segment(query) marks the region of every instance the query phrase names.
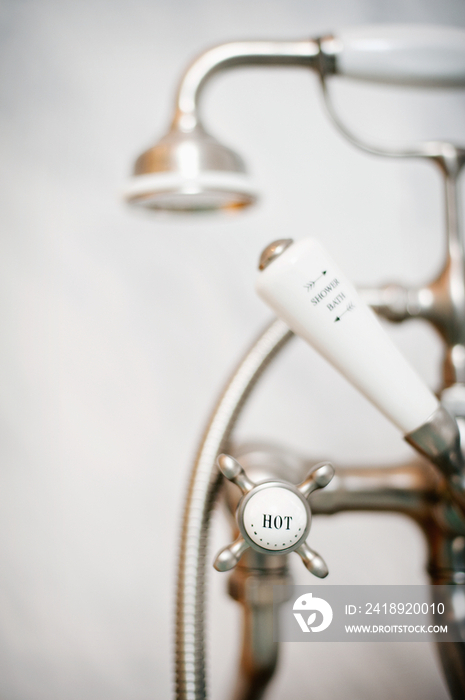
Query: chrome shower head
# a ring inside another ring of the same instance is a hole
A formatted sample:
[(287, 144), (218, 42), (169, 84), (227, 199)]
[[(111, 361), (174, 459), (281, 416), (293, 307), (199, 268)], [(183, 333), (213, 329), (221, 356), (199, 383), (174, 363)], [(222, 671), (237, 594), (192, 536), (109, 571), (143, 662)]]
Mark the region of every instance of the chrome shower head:
[(219, 210), (232, 210), (242, 208), (255, 202), (257, 195), (248, 175), (243, 161), (238, 155), (207, 133), (198, 122), (193, 129), (184, 131), (175, 123), (169, 132), (154, 146), (142, 154), (136, 161), (133, 176), (126, 187), (125, 198), (130, 203), (154, 210), (182, 212), (193, 212)]
[(199, 117), (199, 99), (205, 85), (210, 77), (222, 70), (244, 65), (312, 65), (319, 51), (317, 42), (308, 40), (293, 42), (233, 42), (213, 47), (202, 54), (189, 66), (182, 79), (177, 92), (174, 120), (170, 129), (160, 142), (140, 156), (136, 162), (133, 176), (126, 188), (125, 197), (129, 203), (156, 210), (186, 212), (239, 209), (254, 203), (257, 198), (257, 193), (247, 173), (242, 159), (228, 148), (221, 144), (204, 130)]

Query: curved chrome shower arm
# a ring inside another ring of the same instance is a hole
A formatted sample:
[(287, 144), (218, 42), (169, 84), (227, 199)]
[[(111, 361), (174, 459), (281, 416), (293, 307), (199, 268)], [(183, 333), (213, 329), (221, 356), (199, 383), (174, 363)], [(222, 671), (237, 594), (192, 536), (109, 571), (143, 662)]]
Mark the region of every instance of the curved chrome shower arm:
[(185, 73), (179, 86), (176, 97), (176, 110), (172, 126), (186, 132), (194, 130), (199, 124), (199, 101), (202, 90), (205, 84), (210, 77), (220, 71), (241, 66), (261, 65), (276, 66), (296, 66), (315, 67), (320, 51), (320, 47), (318, 41), (308, 39), (301, 41), (252, 41), (232, 42), (216, 46), (203, 53), (194, 60)]

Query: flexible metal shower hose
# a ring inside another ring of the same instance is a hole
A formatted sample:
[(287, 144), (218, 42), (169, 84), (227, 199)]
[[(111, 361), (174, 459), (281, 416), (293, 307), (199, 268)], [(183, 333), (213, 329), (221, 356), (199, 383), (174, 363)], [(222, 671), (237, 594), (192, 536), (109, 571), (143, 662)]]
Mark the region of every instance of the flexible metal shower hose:
[(293, 335), (283, 322), (275, 320), (261, 335), (246, 354), (233, 374), (218, 401), (206, 429), (192, 470), (184, 512), (179, 559), (176, 612), (176, 697), (180, 700), (204, 700), (207, 696), (205, 672), (205, 658), (204, 639), (205, 617), (204, 612), (206, 560), (209, 524), (212, 511), (221, 481), (221, 476), (216, 466), (216, 456), (226, 449), (233, 428), (249, 395), (266, 367)]

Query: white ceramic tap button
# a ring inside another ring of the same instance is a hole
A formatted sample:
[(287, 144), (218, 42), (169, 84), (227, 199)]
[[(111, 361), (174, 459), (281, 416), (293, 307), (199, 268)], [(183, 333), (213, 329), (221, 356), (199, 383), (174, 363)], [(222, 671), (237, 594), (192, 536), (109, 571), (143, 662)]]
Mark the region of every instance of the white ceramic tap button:
[(305, 534), (309, 523), (309, 518), (307, 508), (299, 496), (287, 488), (273, 485), (259, 490), (251, 496), (245, 506), (243, 514), (243, 525), (248, 536), (255, 544), (268, 550), (281, 551), (296, 545)]

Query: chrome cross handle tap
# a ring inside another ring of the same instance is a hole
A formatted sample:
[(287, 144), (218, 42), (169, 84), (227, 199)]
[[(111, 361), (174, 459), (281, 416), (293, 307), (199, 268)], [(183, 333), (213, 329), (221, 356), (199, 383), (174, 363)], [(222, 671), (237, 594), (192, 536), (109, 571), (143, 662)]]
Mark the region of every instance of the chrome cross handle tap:
[(309, 496), (316, 490), (324, 488), (334, 476), (334, 469), (330, 463), (324, 463), (312, 468), (303, 482), (296, 486), (280, 480), (270, 480), (255, 484), (249, 479), (240, 463), (230, 455), (222, 454), (217, 459), (218, 467), (224, 476), (239, 487), (242, 493), (236, 512), (236, 516), (240, 534), (234, 542), (221, 550), (215, 559), (214, 566), (218, 571), (227, 571), (235, 567), (244, 552), (249, 548), (265, 554), (282, 555), (295, 551), (300, 555), (305, 566), (311, 573), (320, 578), (328, 576), (328, 569), (322, 557), (309, 547), (306, 542), (311, 527), (311, 511), (308, 501)]

